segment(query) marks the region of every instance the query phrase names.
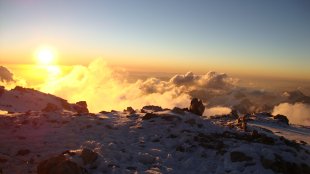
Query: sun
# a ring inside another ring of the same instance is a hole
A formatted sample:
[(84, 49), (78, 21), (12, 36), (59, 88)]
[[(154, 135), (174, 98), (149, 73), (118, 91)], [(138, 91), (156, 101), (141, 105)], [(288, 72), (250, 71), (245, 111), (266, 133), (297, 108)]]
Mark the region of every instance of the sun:
[(55, 58), (55, 55), (52, 49), (48, 48), (40, 48), (37, 53), (36, 57), (37, 57), (38, 64), (45, 65), (51, 65), (53, 62)]

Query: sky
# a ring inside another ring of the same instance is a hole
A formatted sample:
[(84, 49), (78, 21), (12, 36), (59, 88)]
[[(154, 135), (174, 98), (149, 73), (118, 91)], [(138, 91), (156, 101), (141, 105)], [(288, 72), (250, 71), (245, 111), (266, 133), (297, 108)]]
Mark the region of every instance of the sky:
[(183, 72), (192, 71), (200, 73), (204, 73), (211, 70), (235, 74), (310, 80), (310, 1), (264, 0), (247, 1), (243, 0), (191, 0), (158, 0), (154, 1), (136, 0), (116, 0), (110, 1), (96, 0), (0, 0), (0, 64), (35, 64), (34, 55), (38, 48), (45, 45), (52, 47), (57, 58), (57, 63), (63, 65), (86, 65), (96, 58), (101, 57), (109, 64), (124, 67), (132, 70), (162, 72)]

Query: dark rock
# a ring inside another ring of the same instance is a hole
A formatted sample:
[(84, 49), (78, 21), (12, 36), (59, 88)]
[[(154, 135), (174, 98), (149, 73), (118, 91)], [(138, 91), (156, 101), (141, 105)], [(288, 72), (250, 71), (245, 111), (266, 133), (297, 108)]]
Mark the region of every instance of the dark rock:
[(184, 115), (185, 113), (183, 109), (176, 107), (175, 106), (172, 110), (172, 112), (176, 113), (177, 114)]
[(105, 114), (109, 114), (111, 112), (106, 111), (102, 111), (98, 113)]
[(258, 138), (259, 136), (258, 131), (257, 130), (253, 130), (251, 136), (254, 138)]
[(157, 114), (150, 113), (146, 113), (142, 118), (142, 120), (147, 120), (155, 118), (159, 117), (158, 116)]
[(198, 115), (202, 116), (204, 112), (205, 108), (205, 107), (202, 102), (202, 100), (195, 98), (194, 97), (191, 101), (190, 107), (189, 111), (197, 115)]
[(179, 145), (176, 147), (176, 151), (181, 152), (185, 152), (186, 150), (183, 146)]
[(194, 137), (194, 141), (198, 142), (201, 147), (208, 149), (213, 149), (217, 151), (217, 153), (223, 154), (221, 153), (225, 152), (225, 149), (226, 145), (224, 144), (223, 137), (221, 134), (207, 134), (199, 133), (198, 135)]
[(289, 140), (285, 138), (284, 138), (282, 135), (279, 139), (286, 144), (286, 145), (294, 148), (298, 151), (301, 149), (300, 143), (299, 145), (296, 141), (292, 140)]
[(162, 107), (158, 106), (150, 105), (146, 106), (145, 106), (141, 109), (145, 111), (149, 111), (156, 112), (163, 111)]
[(58, 155), (60, 156), (53, 157), (39, 163), (39, 164), (37, 167), (37, 173), (40, 174), (86, 174), (85, 169), (84, 169), (74, 162), (73, 162), (69, 160), (63, 155)]
[(68, 103), (68, 101), (63, 99), (59, 99), (60, 102), (62, 107), (63, 107), (63, 109), (71, 111), (72, 109), (71, 104)]
[(60, 109), (57, 105), (50, 103), (48, 103), (44, 109), (41, 110), (44, 112), (55, 112), (60, 110)]
[(73, 105), (73, 109), (79, 114), (82, 114), (89, 113), (89, 110), (88, 110), (86, 101), (81, 101), (77, 102), (77, 103)]
[(15, 90), (21, 92), (27, 92), (27, 88), (24, 88), (20, 86), (16, 86), (13, 90)]
[(239, 118), (238, 111), (234, 109), (232, 109), (230, 114), (233, 118), (238, 119)]
[(132, 171), (136, 171), (137, 169), (137, 167), (129, 166), (127, 167), (126, 168), (126, 169)]
[(137, 112), (131, 107), (126, 107), (128, 108), (124, 110), (124, 112), (128, 112), (129, 114), (133, 114)]
[(86, 108), (87, 108), (87, 102), (85, 101), (80, 101), (75, 103), (78, 105)]
[(26, 149), (22, 149), (18, 151), (16, 155), (19, 156), (24, 156), (29, 154), (30, 152), (30, 150)]
[(258, 114), (268, 117), (273, 117), (273, 115), (269, 112), (262, 112), (258, 113)]
[(246, 155), (242, 152), (236, 151), (234, 151), (230, 153), (230, 157), (232, 162), (238, 162), (247, 161), (251, 161), (253, 158)]
[(84, 165), (85, 165), (93, 163), (98, 157), (98, 154), (89, 149), (85, 149), (87, 148), (83, 149), (82, 148), (81, 157), (82, 158)]
[(5, 91), (5, 90), (4, 86), (0, 86), (0, 98), (2, 96)]
[(280, 155), (276, 154), (275, 155), (275, 159), (267, 159), (262, 156), (260, 160), (261, 160), (262, 166), (267, 169), (271, 169), (272, 171), (276, 173), (289, 174), (295, 173), (302, 174), (309, 174), (310, 172), (310, 167), (309, 165), (304, 163), (300, 164), (295, 163), (293, 162), (285, 161)]
[(273, 118), (280, 121), (281, 122), (287, 124), (285, 125), (289, 125), (289, 121), (287, 117), (283, 115), (277, 114), (279, 115), (274, 116)]

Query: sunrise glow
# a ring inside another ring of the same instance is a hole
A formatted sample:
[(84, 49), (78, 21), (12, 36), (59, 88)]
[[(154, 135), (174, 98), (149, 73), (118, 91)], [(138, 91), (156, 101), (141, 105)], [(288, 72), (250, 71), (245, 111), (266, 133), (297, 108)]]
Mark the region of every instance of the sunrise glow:
[(38, 64), (43, 65), (48, 65), (52, 64), (55, 58), (55, 54), (51, 48), (47, 48), (48, 47), (44, 48), (40, 48), (38, 51), (36, 56)]

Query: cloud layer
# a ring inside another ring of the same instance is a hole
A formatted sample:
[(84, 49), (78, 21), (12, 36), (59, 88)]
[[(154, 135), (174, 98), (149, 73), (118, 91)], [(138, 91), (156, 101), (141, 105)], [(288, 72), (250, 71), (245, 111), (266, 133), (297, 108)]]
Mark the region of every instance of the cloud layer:
[(273, 108), (273, 115), (275, 115), (279, 114), (287, 116), (290, 122), (290, 123), (303, 125), (310, 126), (310, 106), (309, 104), (299, 103), (292, 104), (286, 103), (281, 103), (281, 104)]
[(2, 66), (0, 66), (0, 81), (5, 82), (10, 82), (14, 81), (13, 76), (13, 74), (6, 68)]
[(145, 105), (159, 105), (163, 107), (171, 108), (175, 106), (182, 107), (186, 107), (190, 101), (190, 96), (175, 88), (170, 87), (167, 83), (155, 78), (151, 78), (145, 81), (139, 80), (134, 83), (128, 83), (123, 75), (114, 71), (106, 65), (106, 63), (101, 59), (97, 59), (91, 63), (88, 67), (80, 66), (75, 66), (71, 72), (65, 76), (55, 80), (50, 81), (43, 85), (41, 89), (42, 91), (51, 93), (62, 97), (70, 101), (87, 100), (89, 107), (92, 112), (98, 112), (102, 110), (110, 110), (112, 109), (121, 110), (129, 106), (136, 108), (141, 108)]
[[(184, 74), (178, 74), (172, 77), (168, 80), (162, 80), (157, 78), (151, 77), (145, 80), (138, 80), (133, 83), (127, 82), (128, 74), (123, 71), (117, 71), (109, 67), (103, 59), (96, 59), (87, 66), (74, 66), (70, 72), (62, 76), (56, 76), (48, 77), (46, 82), (40, 85), (39, 90), (59, 96), (72, 102), (83, 100), (87, 101), (90, 111), (97, 112), (104, 110), (122, 110), (131, 105), (134, 109), (139, 109), (146, 105), (158, 105), (164, 108), (172, 108), (176, 106), (181, 108), (188, 107), (192, 98), (196, 97), (202, 99), (207, 108), (203, 114), (207, 116), (225, 114), (229, 113), (232, 109), (236, 109), (241, 114), (264, 111), (284, 114), (289, 116), (293, 123), (301, 123), (309, 118), (300, 113), (304, 110), (309, 111), (310, 97), (306, 96), (298, 90), (289, 92), (279, 93), (257, 89), (253, 89), (240, 87), (238, 79), (233, 78), (224, 73), (219, 73), (211, 71), (203, 75), (196, 75), (191, 72)], [(13, 74), (4, 67), (0, 67), (1, 73), (0, 85), (3, 84), (6, 86), (21, 85), (21, 81), (14, 78)], [(293, 104), (291, 103), (305, 103), (303, 104)], [(24, 84), (21, 86), (29, 87)]]
[(25, 80), (24, 80), (14, 77), (14, 74), (8, 69), (6, 67), (0, 66), (0, 86), (4, 86), (8, 89), (14, 88), (14, 87), (19, 85), (20, 86), (26, 86), (26, 84)]

